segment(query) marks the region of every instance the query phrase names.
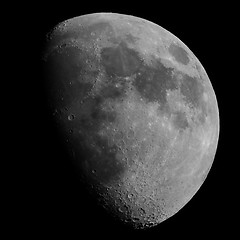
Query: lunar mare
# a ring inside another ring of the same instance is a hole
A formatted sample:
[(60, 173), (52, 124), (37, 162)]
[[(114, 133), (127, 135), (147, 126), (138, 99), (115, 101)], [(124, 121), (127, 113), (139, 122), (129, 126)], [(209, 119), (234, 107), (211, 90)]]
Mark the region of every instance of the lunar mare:
[(85, 15), (68, 20), (56, 26), (48, 38), (43, 58), (45, 80), (48, 94), (49, 105), (70, 154), (69, 161), (73, 161), (83, 177), (83, 181), (92, 188), (98, 197), (111, 212), (120, 219), (136, 228), (147, 228), (158, 224), (175, 214), (192, 198), (202, 184), (212, 164), (217, 146), (219, 130), (219, 122), (217, 102), (211, 83), (204, 69), (199, 61), (189, 49), (175, 36), (161, 27), (146, 20), (131, 16), (109, 13)]

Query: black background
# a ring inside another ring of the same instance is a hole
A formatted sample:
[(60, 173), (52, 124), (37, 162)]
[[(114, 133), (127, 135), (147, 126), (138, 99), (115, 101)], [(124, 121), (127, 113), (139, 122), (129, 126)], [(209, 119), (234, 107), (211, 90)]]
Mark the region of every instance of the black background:
[(221, 127), (225, 125), (224, 111), (225, 107), (224, 98), (225, 94), (223, 82), (223, 75), (220, 70), (224, 53), (221, 48), (225, 41), (221, 34), (226, 27), (225, 14), (228, 10), (221, 6), (220, 10), (207, 5), (201, 6), (187, 6), (170, 4), (166, 6), (162, 4), (149, 6), (142, 4), (128, 4), (121, 2), (114, 2), (105, 4), (102, 2), (97, 5), (93, 2), (84, 5), (80, 2), (59, 3), (53, 4), (41, 2), (26, 6), (27, 10), (23, 13), (24, 27), (26, 32), (25, 37), (28, 47), (28, 61), (26, 65), (28, 72), (25, 78), (27, 85), (26, 105), (28, 110), (26, 129), (22, 132), (28, 142), (25, 157), (28, 161), (26, 183), (26, 196), (23, 192), (20, 196), (24, 203), (24, 207), (19, 206), (27, 219), (22, 230), (31, 233), (35, 236), (50, 234), (54, 236), (61, 236), (66, 233), (70, 240), (72, 235), (83, 239), (97, 237), (114, 238), (118, 237), (133, 238), (145, 237), (150, 238), (155, 237), (159, 238), (187, 237), (191, 236), (204, 237), (210, 234), (215, 234), (220, 231), (226, 233), (226, 220), (228, 213), (226, 205), (228, 187), (223, 173), (228, 171), (226, 164), (226, 153), (224, 149), (224, 130), (220, 134), (220, 138), (214, 164), (203, 185), (189, 203), (176, 214), (156, 227), (145, 230), (134, 230), (122, 225), (106, 213), (102, 208), (97, 206), (96, 201), (90, 197), (79, 181), (79, 176), (74, 167), (67, 159), (61, 140), (57, 134), (46, 105), (46, 100), (41, 71), (41, 53), (46, 34), (58, 23), (73, 17), (96, 12), (112, 12), (132, 15), (146, 19), (159, 25), (171, 32), (187, 45), (198, 58), (204, 67), (211, 81), (217, 97), (221, 120)]

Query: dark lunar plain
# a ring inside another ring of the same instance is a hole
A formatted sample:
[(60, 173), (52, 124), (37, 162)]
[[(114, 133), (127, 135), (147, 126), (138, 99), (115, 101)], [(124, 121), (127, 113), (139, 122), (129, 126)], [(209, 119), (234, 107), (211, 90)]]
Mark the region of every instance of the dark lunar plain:
[[(207, 73), (217, 97), (220, 117), (220, 126), (224, 125), (221, 116), (221, 108), (224, 104), (220, 95), (224, 89), (219, 71), (219, 52), (222, 44), (218, 39), (220, 28), (218, 15), (213, 18), (210, 12), (189, 12), (163, 9), (159, 12), (153, 7), (148, 7), (147, 12), (144, 8), (128, 7), (124, 8), (96, 7), (84, 7), (79, 5), (61, 6), (57, 10), (50, 6), (39, 6), (39, 12), (32, 19), (28, 27), (33, 28), (34, 44), (30, 43), (31, 48), (37, 53), (36, 60), (30, 73), (34, 73), (29, 88), (34, 96), (30, 105), (35, 123), (29, 123), (30, 128), (36, 126), (34, 132), (30, 134), (31, 140), (29, 154), (34, 162), (31, 175), (38, 180), (33, 183), (32, 190), (30, 219), (34, 219), (31, 224), (31, 228), (36, 235), (48, 233), (55, 235), (67, 234), (74, 235), (78, 234), (80, 239), (84, 239), (83, 234), (89, 238), (95, 237), (104, 238), (116, 238), (120, 236), (135, 239), (143, 237), (151, 238), (155, 237), (159, 238), (185, 237), (194, 234), (204, 236), (209, 233), (214, 233), (227, 219), (221, 219), (222, 213), (227, 210), (223, 206), (223, 200), (226, 196), (222, 196), (222, 191), (227, 187), (222, 175), (225, 170), (223, 144), (222, 140), (224, 133), (220, 132), (218, 147), (212, 167), (204, 183), (191, 200), (180, 211), (157, 226), (144, 230), (135, 230), (123, 224), (108, 214), (102, 207), (98, 205), (96, 200), (89, 196), (88, 192), (79, 180), (79, 174), (73, 164), (67, 160), (67, 154), (46, 103), (46, 93), (44, 87), (41, 60), (42, 47), (45, 41), (45, 35), (58, 23), (73, 17), (98, 12), (113, 12), (136, 16), (150, 21), (159, 25), (179, 38), (194, 54), (201, 62)], [(35, 9), (37, 13), (38, 6), (34, 6)]]

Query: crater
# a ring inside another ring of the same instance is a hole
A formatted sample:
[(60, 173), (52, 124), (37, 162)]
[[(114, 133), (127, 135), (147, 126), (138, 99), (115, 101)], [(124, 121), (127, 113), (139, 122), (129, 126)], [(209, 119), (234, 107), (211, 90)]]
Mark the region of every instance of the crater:
[(173, 56), (176, 61), (181, 64), (186, 65), (188, 64), (190, 60), (189, 61), (188, 54), (185, 49), (184, 49), (180, 46), (174, 43), (171, 43), (168, 49), (169, 53)]

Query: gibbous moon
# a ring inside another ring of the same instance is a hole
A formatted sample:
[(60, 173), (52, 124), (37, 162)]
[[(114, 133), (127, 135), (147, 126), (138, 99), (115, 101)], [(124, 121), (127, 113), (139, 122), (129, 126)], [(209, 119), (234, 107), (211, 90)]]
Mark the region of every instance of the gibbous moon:
[(43, 58), (45, 82), (49, 105), (63, 142), (70, 153), (68, 161), (72, 161), (81, 175), (83, 183), (103, 202), (106, 209), (123, 222), (137, 228), (146, 228), (154, 226), (171, 217), (187, 204), (203, 183), (212, 165), (217, 147), (219, 131), (219, 115), (216, 97), (209, 78), (202, 65), (194, 54), (182, 41), (165, 29), (151, 22), (137, 17), (111, 13), (96, 13), (73, 18), (65, 21), (56, 26), (48, 37)]

